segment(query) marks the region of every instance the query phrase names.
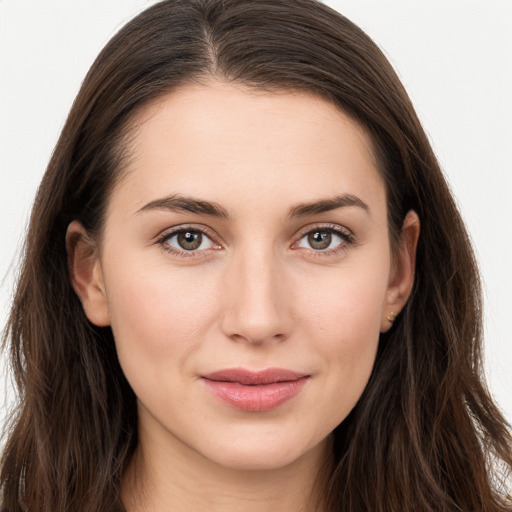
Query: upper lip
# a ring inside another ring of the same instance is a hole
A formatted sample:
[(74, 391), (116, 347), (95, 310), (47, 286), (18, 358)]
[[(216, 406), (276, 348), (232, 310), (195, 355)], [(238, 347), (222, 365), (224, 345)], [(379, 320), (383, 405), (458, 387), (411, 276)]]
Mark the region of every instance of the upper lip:
[(308, 374), (295, 372), (291, 370), (278, 368), (269, 368), (257, 371), (241, 368), (232, 368), (228, 369), (224, 369), (206, 374), (201, 375), (203, 378), (214, 381), (235, 382), (246, 385), (255, 385), (270, 384), (279, 382), (294, 381), (309, 376)]

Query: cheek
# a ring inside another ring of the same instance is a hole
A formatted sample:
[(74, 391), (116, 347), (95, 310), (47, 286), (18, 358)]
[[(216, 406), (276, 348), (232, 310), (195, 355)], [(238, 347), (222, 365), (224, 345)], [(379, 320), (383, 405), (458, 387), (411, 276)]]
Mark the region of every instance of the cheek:
[(354, 393), (362, 392), (370, 374), (374, 361), (380, 333), (381, 304), (376, 299), (377, 295), (366, 295), (362, 290), (358, 289), (341, 298), (331, 310), (325, 310), (323, 326), (318, 329), (320, 335), (317, 338), (318, 348), (326, 357), (327, 363), (331, 369), (329, 375), (333, 380), (333, 382), (342, 380), (344, 389), (348, 390), (352, 389)]
[(318, 414), (327, 415), (326, 422), (332, 429), (341, 422), (355, 405), (363, 392), (369, 379), (374, 363), (379, 340), (381, 321), (387, 286), (387, 265), (359, 272), (352, 268), (350, 272), (339, 272), (337, 278), (326, 280), (323, 287), (308, 287), (306, 304), (301, 304), (300, 309), (308, 315), (304, 320), (305, 328), (309, 329), (308, 338), (314, 341), (315, 350), (321, 357), (323, 370), (321, 373), (325, 378), (322, 383), (324, 394), (323, 401), (317, 402)]
[(388, 284), (389, 266), (385, 259), (377, 265), (366, 265), (342, 267), (324, 276), (318, 277), (311, 282), (305, 282), (297, 296), (303, 298), (297, 310), (308, 317), (307, 324), (311, 326), (311, 337), (316, 331), (319, 342), (323, 340), (343, 340), (342, 344), (336, 343), (334, 349), (343, 346), (348, 350), (354, 348), (355, 352), (368, 342), (373, 343), (378, 338)]
[(168, 371), (171, 367), (182, 369), (187, 356), (198, 348), (218, 314), (215, 301), (210, 300), (212, 285), (197, 272), (171, 272), (162, 265), (155, 266), (147, 265), (125, 256), (125, 258), (115, 260), (116, 265), (106, 270), (109, 278), (106, 283), (110, 318), (120, 362), (129, 380), (131, 376), (144, 375), (150, 381), (159, 377), (154, 370), (165, 363), (170, 379), (173, 372)]

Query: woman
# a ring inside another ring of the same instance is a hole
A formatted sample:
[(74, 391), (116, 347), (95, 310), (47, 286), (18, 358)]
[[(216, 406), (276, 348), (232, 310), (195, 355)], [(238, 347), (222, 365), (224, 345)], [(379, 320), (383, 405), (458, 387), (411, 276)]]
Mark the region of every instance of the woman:
[(512, 467), (510, 433), (480, 377), (481, 318), (478, 274), (466, 231), (429, 145), (406, 94), (387, 61), (366, 35), (342, 16), (311, 0), (257, 2), (188, 0), (157, 3), (128, 24), (103, 50), (83, 83), (40, 188), (32, 215), (25, 258), (7, 332), (22, 402), (1, 460), (4, 511), (202, 510), (492, 510), (512, 510), (505, 480)]

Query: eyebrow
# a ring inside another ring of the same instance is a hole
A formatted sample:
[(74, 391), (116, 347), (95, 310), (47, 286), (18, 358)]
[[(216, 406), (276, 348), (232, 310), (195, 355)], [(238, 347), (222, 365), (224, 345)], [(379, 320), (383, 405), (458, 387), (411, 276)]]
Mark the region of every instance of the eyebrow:
[(223, 219), (229, 219), (229, 215), (226, 209), (217, 203), (195, 199), (177, 194), (154, 200), (148, 203), (136, 212), (140, 213), (153, 210), (182, 211), (210, 216)]
[[(141, 213), (154, 210), (177, 211), (187, 212), (229, 220), (230, 216), (227, 210), (217, 203), (183, 196), (179, 194), (175, 194), (170, 196), (153, 200), (142, 207), (136, 213)], [(289, 210), (288, 217), (301, 217), (328, 212), (343, 207), (359, 207), (369, 213), (370, 209), (366, 203), (356, 196), (351, 194), (344, 194), (331, 198), (314, 201), (306, 203), (300, 203), (294, 206)]]
[(291, 208), (288, 217), (301, 217), (328, 212), (343, 207), (360, 207), (368, 213), (370, 213), (370, 208), (366, 203), (356, 196), (351, 194), (341, 194), (343, 195), (336, 196), (332, 198), (315, 201), (307, 203), (301, 203)]

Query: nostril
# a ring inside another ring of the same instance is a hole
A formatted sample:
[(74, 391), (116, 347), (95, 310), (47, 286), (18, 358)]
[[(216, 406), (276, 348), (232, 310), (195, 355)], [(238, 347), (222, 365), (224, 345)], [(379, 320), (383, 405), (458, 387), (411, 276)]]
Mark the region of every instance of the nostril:
[(243, 342), (253, 345), (260, 345), (267, 342), (280, 342), (286, 340), (286, 335), (281, 333), (268, 335), (263, 333), (257, 334), (259, 333), (251, 333), (242, 334), (238, 333), (234, 333), (228, 336), (234, 341)]

